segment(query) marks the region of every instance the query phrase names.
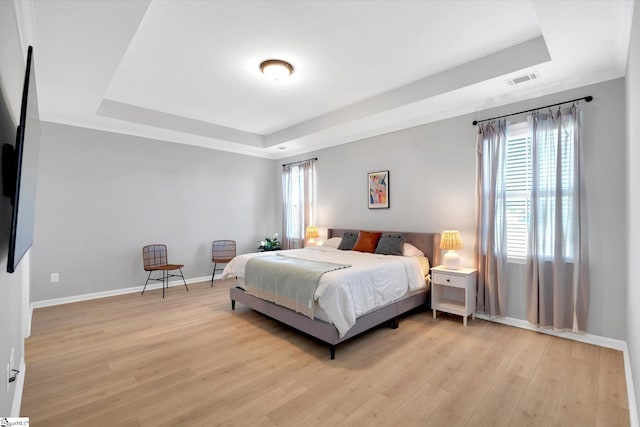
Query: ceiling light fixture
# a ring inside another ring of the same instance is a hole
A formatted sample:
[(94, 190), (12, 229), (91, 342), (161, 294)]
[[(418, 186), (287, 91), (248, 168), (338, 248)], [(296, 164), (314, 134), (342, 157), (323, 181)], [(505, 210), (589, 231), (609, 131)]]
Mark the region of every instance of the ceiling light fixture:
[(294, 71), (293, 66), (289, 63), (285, 61), (277, 59), (270, 59), (263, 61), (260, 65), (260, 69), (265, 76), (273, 80), (277, 81), (285, 79), (291, 75)]

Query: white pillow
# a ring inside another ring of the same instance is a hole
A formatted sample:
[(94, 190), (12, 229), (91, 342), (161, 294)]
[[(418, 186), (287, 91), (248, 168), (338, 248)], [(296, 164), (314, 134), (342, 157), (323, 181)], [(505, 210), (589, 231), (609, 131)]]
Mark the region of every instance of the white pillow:
[(421, 250), (414, 246), (408, 243), (404, 243), (403, 250), (403, 256), (420, 256), (424, 257), (425, 255)]
[(334, 248), (336, 248), (337, 249), (341, 242), (342, 238), (340, 237), (334, 237), (327, 240), (323, 243), (323, 246)]

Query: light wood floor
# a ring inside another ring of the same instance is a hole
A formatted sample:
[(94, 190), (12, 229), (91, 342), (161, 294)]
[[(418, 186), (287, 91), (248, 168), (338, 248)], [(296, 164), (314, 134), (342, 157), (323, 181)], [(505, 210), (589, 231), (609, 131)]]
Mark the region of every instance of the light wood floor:
[(231, 312), (228, 295), (229, 281), (217, 281), (213, 289), (206, 283), (191, 285), (188, 294), (183, 287), (170, 288), (164, 301), (159, 290), (34, 310), (32, 333), (26, 344), (26, 375), (21, 415), (30, 417), (31, 426), (154, 426), (159, 425), (316, 426), (347, 426), (351, 425), (418, 426), (602, 426), (629, 425), (622, 353), (615, 351), (480, 320), (471, 320), (465, 329), (459, 317), (446, 315), (434, 320), (430, 312), (420, 312), (401, 318), (399, 330), (382, 327), (338, 346), (335, 360), (330, 360), (327, 346), (292, 330), (241, 305)]

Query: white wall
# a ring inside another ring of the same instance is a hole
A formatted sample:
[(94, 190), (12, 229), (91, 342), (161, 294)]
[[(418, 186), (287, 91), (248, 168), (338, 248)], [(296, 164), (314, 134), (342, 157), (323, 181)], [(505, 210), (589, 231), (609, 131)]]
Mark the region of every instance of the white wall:
[[(25, 307), (22, 302), (23, 288), (22, 280), (24, 263), (20, 264), (15, 274), (6, 274), (7, 262), (8, 234), (11, 217), (9, 199), (0, 195), (0, 360), (0, 416), (11, 416), (14, 405), (21, 398), (16, 391), (17, 382), (12, 383), (7, 391), (8, 378), (5, 372), (12, 348), (15, 353), (14, 368), (20, 369), (18, 365), (23, 355), (24, 339), (22, 321)], [(0, 1), (0, 146), (4, 143), (15, 144), (17, 119), (19, 114), (25, 68), (22, 47), (19, 40), (14, 7), (14, 3), (9, 1)]]
[[(114, 290), (143, 285), (147, 276), (142, 267), (142, 247), (146, 244), (163, 243), (168, 246), (169, 262), (184, 264), (185, 278), (211, 276), (211, 240), (230, 239), (238, 241), (238, 253), (256, 250), (257, 241), (274, 232), (274, 194), (280, 192), (280, 187), (275, 187), (274, 161), (191, 146), (44, 122), (42, 131), (34, 239), (32, 251), (32, 302)], [(60, 283), (50, 283), (50, 273), (60, 273)]]
[(628, 213), (627, 217), (628, 229), (628, 248), (627, 252), (628, 264), (628, 278), (626, 303), (627, 311), (627, 338), (636, 394), (637, 407), (640, 408), (640, 282), (636, 269), (636, 262), (640, 262), (640, 205), (640, 5), (636, 4), (634, 9), (633, 23), (626, 78), (627, 156), (628, 180)]
[[(583, 105), (585, 117), (584, 135), (587, 176), (591, 267), (591, 297), (587, 332), (620, 340), (626, 337), (625, 289), (626, 279), (626, 261), (618, 255), (621, 251), (620, 242), (626, 242), (625, 212), (624, 79), (618, 79), (520, 103), (429, 124), (311, 153), (286, 160), (290, 161), (317, 156), (318, 192), (317, 226), (326, 227), (410, 231), (441, 231), (447, 229), (459, 229), (465, 247), (461, 252), (463, 265), (473, 266), (475, 223), (476, 128), (470, 123), (474, 120), (520, 111), (587, 95), (594, 95), (594, 101)], [(366, 172), (390, 170), (390, 210), (367, 210)], [(510, 273), (508, 316), (526, 320), (526, 306), (524, 276), (521, 265), (511, 265)]]

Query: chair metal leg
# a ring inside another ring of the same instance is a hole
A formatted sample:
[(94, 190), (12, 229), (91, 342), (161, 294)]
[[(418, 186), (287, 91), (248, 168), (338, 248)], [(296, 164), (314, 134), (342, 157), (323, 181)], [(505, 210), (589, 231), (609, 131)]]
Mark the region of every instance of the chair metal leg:
[(180, 267), (179, 270), (180, 271), (183, 282), (187, 291), (189, 291), (188, 287), (187, 286), (186, 282), (184, 278), (183, 272), (182, 271)]
[(211, 280), (211, 287), (213, 286), (215, 271), (216, 273), (216, 265), (218, 264), (214, 263), (214, 267)]
[(152, 272), (150, 271), (147, 279), (143, 288), (141, 295), (143, 295), (146, 288), (147, 283), (148, 283), (150, 276)]
[(163, 300), (165, 297), (165, 281), (169, 282), (168, 281), (168, 272), (164, 270), (163, 271), (162, 285), (163, 293)]

